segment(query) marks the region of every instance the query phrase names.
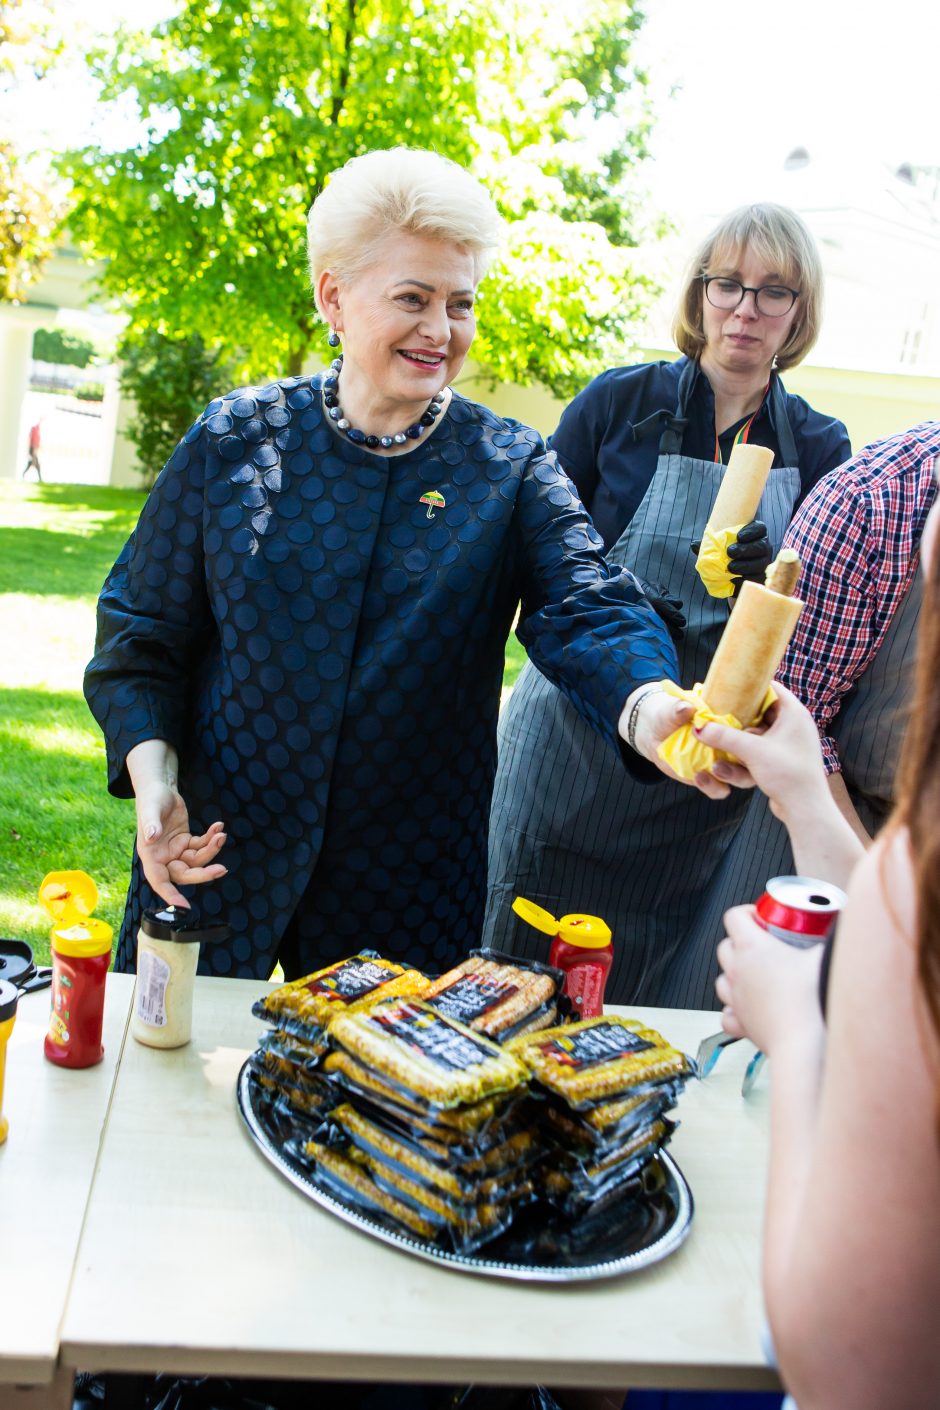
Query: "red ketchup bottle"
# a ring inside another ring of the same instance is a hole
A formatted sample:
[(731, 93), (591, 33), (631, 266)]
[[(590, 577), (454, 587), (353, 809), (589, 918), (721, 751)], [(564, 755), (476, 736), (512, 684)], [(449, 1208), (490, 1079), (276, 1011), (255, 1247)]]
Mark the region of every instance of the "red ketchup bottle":
[(613, 958), (610, 928), (603, 920), (595, 916), (580, 914), (567, 915), (558, 920), (542, 908), (523, 898), (515, 898), (512, 909), (525, 921), (541, 931), (553, 936), (549, 957), (549, 964), (565, 973), (564, 992), (571, 1002), (576, 1018), (591, 1018), (603, 1014), (604, 989)]
[(100, 1062), (103, 1057), (102, 1033), (105, 981), (111, 958), (112, 928), (106, 923), (89, 916), (78, 923), (52, 929), (51, 936), (53, 978), (50, 1023), (44, 1042), (44, 1054), (52, 1063), (69, 1068), (86, 1068)]
[(803, 876), (778, 876), (767, 881), (764, 892), (756, 903), (757, 921), (775, 937), (800, 948), (807, 948), (828, 939), (846, 902), (845, 892), (830, 883)]

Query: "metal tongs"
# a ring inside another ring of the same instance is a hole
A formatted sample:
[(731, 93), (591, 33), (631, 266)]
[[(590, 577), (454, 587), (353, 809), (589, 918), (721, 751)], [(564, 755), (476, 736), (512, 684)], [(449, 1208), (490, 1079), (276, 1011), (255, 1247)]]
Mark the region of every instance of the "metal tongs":
[[(714, 1068), (723, 1049), (741, 1039), (721, 1031), (704, 1038), (697, 1049), (696, 1063), (700, 1080), (706, 1078)], [(748, 1063), (742, 1082), (742, 1096), (747, 1097), (751, 1093), (766, 1059), (766, 1055), (757, 1049)]]

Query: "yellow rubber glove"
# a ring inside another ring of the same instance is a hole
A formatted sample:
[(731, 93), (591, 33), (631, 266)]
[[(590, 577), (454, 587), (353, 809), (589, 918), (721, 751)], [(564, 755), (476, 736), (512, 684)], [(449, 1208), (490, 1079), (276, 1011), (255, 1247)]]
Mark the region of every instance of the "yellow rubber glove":
[(715, 531), (707, 526), (704, 531), (695, 567), (708, 593), (715, 598), (728, 598), (733, 594), (734, 586), (729, 569), (728, 547), (735, 542), (743, 524)]
[[(690, 722), (674, 731), (658, 748), (658, 754), (682, 780), (692, 781), (698, 773), (709, 772), (718, 759), (735, 761), (733, 755), (704, 744), (694, 733), (695, 728), (711, 722), (723, 724), (736, 729), (745, 728), (733, 715), (718, 715), (709, 708), (702, 694), (702, 686), (699, 682), (689, 691), (667, 681), (662, 681), (662, 689), (679, 699), (685, 700), (695, 705), (695, 714)], [(757, 724), (769, 707), (777, 698), (771, 686), (767, 692), (757, 717), (748, 726)]]

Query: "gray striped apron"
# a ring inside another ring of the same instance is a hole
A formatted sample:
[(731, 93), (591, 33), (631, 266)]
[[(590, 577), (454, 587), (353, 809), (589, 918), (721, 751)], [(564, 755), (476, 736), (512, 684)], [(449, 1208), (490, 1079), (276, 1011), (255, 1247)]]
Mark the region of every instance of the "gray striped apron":
[[(898, 759), (913, 682), (913, 667), (922, 596), (921, 577), (916, 574), (887, 626), (874, 658), (849, 694), (829, 733), (837, 742), (846, 787), (864, 825), (874, 834), (890, 812)], [(770, 813), (765, 796), (755, 791), (743, 822), (703, 902), (701, 914), (670, 969), (662, 994), (662, 1004), (669, 1007), (720, 1008), (714, 989), (717, 967), (714, 949), (724, 933), (723, 914), (731, 906), (757, 900), (768, 877), (793, 873), (794, 861), (785, 827)]]
[[(689, 787), (665, 780), (647, 784), (633, 780), (609, 745), (584, 722), (564, 695), (527, 663), (499, 719), (499, 758), (490, 819), (488, 897), (483, 942), (520, 955), (546, 957), (546, 939), (520, 921), (510, 909), (514, 896), (523, 895), (558, 916), (576, 911), (601, 916), (612, 928), (615, 954), (606, 992), (609, 1001), (657, 1004), (663, 975), (700, 908), (700, 900), (735, 833), (750, 799), (743, 793), (715, 803)], [(683, 600), (688, 626), (678, 654), (683, 685), (702, 680), (728, 617), (728, 601), (710, 597), (695, 572), (691, 543), (700, 539), (723, 473), (723, 465), (681, 454), (685, 412), (696, 369), (691, 363), (682, 376), (675, 416), (659, 414), (637, 429), (665, 421), (655, 474), (634, 517), (606, 556), (654, 583), (662, 583)], [(775, 544), (780, 544), (801, 487), (780, 379), (773, 379), (774, 421), (785, 466), (772, 470), (758, 512)]]

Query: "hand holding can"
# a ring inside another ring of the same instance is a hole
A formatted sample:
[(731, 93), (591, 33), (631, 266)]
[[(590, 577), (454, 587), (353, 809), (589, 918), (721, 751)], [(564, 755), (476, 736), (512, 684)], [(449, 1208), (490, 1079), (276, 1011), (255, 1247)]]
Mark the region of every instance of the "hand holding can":
[(780, 876), (769, 879), (756, 905), (757, 922), (777, 938), (800, 948), (808, 948), (829, 939), (846, 901), (846, 895), (840, 888), (827, 882), (803, 876)]

